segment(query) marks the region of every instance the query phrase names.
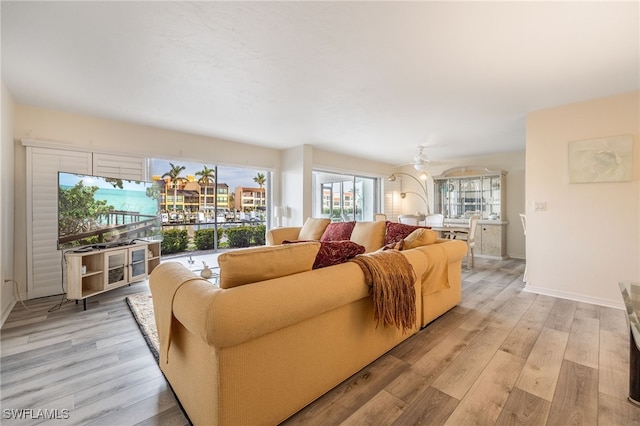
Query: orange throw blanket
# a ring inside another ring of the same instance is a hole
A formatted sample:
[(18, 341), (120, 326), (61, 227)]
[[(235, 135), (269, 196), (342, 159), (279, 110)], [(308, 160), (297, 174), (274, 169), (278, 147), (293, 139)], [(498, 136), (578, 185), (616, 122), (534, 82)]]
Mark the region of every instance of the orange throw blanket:
[(382, 321), (383, 326), (393, 325), (405, 332), (413, 328), (416, 322), (416, 294), (414, 286), (416, 278), (412, 267), (406, 257), (399, 252), (392, 250), (359, 255), (350, 260), (360, 266), (365, 276), (365, 280), (370, 289), (374, 305), (374, 318), (378, 324)]

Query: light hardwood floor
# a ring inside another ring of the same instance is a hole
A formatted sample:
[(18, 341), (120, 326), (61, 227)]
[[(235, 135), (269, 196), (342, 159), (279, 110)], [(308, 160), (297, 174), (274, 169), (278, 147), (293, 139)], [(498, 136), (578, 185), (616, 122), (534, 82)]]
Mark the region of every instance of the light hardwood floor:
[[(458, 306), (286, 421), (286, 425), (441, 425), (640, 425), (640, 409), (627, 402), (629, 341), (624, 311), (523, 292), (522, 274), (525, 264), (518, 260), (497, 261), (478, 259), (472, 271), (463, 270), (463, 302)], [(29, 312), (18, 303), (2, 328), (0, 354), (2, 424), (182, 425), (188, 423), (155, 362), (124, 300), (128, 294), (148, 291), (147, 282), (142, 282), (89, 299), (87, 311), (69, 301), (53, 312), (47, 312), (60, 301), (59, 297), (27, 301)], [(55, 410), (63, 417), (68, 410), (68, 418), (52, 422), (6, 419), (10, 409)]]

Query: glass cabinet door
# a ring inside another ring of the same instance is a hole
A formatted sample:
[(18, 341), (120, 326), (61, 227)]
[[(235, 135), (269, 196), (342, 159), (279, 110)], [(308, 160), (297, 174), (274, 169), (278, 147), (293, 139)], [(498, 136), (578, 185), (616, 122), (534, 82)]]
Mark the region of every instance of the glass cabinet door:
[(106, 287), (110, 287), (126, 283), (128, 278), (126, 269), (127, 259), (127, 250), (117, 250), (113, 251), (105, 252), (104, 256), (105, 262), (105, 268), (107, 272), (105, 277), (106, 281)]
[(132, 281), (145, 278), (147, 274), (147, 263), (148, 251), (146, 245), (138, 248), (130, 248), (129, 251), (130, 272), (129, 280)]
[(460, 195), (459, 200), (460, 206), (458, 218), (467, 218), (473, 215), (481, 213), (482, 206), (481, 189), (481, 178), (466, 178), (460, 180)]
[(497, 171), (483, 175), (483, 170), (468, 171), (464, 168), (450, 170), (451, 176), (446, 174), (434, 178), (435, 193), (434, 202), (434, 212), (443, 214), (446, 219), (467, 219), (473, 215), (479, 215), (482, 220), (500, 220), (503, 215), (504, 189), (504, 172)]
[(483, 192), (484, 206), (482, 219), (495, 220), (500, 219), (501, 213), (501, 177), (492, 176), (483, 178)]

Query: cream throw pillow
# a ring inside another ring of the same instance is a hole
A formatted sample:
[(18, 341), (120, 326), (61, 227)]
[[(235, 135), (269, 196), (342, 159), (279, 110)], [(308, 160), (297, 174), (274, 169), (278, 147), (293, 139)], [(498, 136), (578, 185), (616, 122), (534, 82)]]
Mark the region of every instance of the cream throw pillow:
[(384, 240), (386, 229), (386, 223), (383, 221), (376, 221), (372, 222), (356, 222), (355, 226), (352, 232), (350, 240), (365, 247), (365, 253), (373, 252), (381, 248), (384, 244)]
[(434, 231), (427, 229), (420, 228), (413, 231), (404, 239), (403, 249), (406, 250), (435, 243), (438, 237), (438, 233)]
[(230, 251), (219, 255), (218, 262), (220, 269), (220, 288), (226, 289), (256, 282), (290, 275), (311, 270), (320, 247), (320, 242), (302, 242), (297, 244), (259, 247)]
[(307, 218), (302, 228), (299, 233), (298, 240), (320, 240), (320, 239), (329, 223), (332, 222), (327, 218)]

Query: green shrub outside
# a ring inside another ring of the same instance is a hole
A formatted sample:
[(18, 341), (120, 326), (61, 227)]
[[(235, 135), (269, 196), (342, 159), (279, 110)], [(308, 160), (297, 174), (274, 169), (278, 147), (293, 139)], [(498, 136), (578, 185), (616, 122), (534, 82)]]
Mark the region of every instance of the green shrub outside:
[(186, 229), (171, 229), (169, 230), (163, 230), (162, 233), (163, 239), (161, 245), (161, 250), (163, 254), (169, 254), (178, 253), (186, 251), (189, 243), (188, 233)]
[[(214, 228), (200, 229), (194, 232), (194, 244), (197, 250), (209, 250), (214, 249)], [(218, 228), (217, 237), (218, 246), (220, 245), (220, 241), (224, 233), (223, 228)]]
[(242, 226), (238, 227), (230, 228), (225, 231), (229, 244), (229, 248), (234, 248), (249, 247), (251, 244), (251, 242), (253, 231), (252, 227), (246, 226)]
[(252, 245), (260, 246), (265, 245), (266, 241), (266, 225), (260, 225), (253, 227), (252, 240)]

